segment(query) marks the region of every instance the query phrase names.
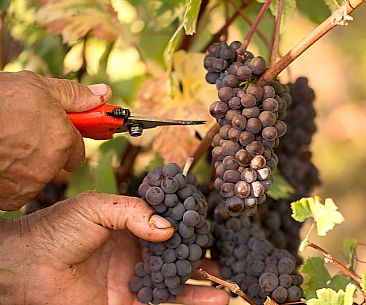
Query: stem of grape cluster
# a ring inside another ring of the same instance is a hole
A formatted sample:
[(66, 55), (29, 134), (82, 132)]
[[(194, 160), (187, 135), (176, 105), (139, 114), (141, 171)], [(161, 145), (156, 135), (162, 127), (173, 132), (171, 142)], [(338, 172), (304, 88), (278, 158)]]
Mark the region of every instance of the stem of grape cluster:
[(240, 54), (246, 50), (252, 38), (258, 27), (266, 12), (268, 8), (272, 2), (272, 0), (266, 0), (251, 27), (249, 30), (249, 31), (240, 48), (237, 50), (238, 54)]
[(202, 269), (198, 269), (200, 270), (194, 270), (193, 269), (192, 274), (196, 275), (194, 276), (203, 280), (208, 280), (218, 284), (224, 287), (225, 287), (242, 298), (251, 305), (257, 305), (251, 298), (242, 291), (238, 284), (221, 279), (209, 273)]
[(273, 40), (271, 57), (270, 62), (270, 66), (273, 66), (275, 63), (277, 59), (278, 48), (280, 33), (281, 23), (282, 19), (283, 5), (283, 0), (279, 0), (278, 3), (278, 7), (276, 19), (275, 24)]
[(258, 85), (264, 85), (272, 80), (289, 65), (312, 45), (332, 29), (338, 25), (345, 25), (346, 23), (347, 17), (351, 12), (362, 4), (363, 4), (364, 0), (347, 0), (343, 5), (338, 8), (335, 12), (318, 26), (297, 45), (286, 54), (278, 61), (265, 72), (257, 82)]

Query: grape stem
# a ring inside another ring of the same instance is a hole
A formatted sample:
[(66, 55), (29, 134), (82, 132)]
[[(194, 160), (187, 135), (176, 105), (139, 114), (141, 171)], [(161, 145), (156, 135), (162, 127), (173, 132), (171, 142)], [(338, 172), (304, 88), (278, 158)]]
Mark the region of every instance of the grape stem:
[(282, 19), (283, 5), (283, 0), (279, 0), (278, 3), (278, 7), (276, 19), (275, 24), (273, 39), (272, 49), (270, 61), (270, 66), (272, 66), (276, 63), (278, 50), (279, 41), (281, 24)]
[(203, 280), (208, 280), (218, 284), (222, 286), (223, 287), (225, 287), (242, 298), (251, 305), (257, 305), (251, 298), (242, 291), (238, 284), (224, 280), (213, 275), (202, 269), (198, 269), (200, 270), (193, 270), (192, 273), (194, 276)]
[(345, 25), (350, 13), (364, 2), (364, 0), (347, 0), (344, 4), (337, 9), (333, 14), (324, 21), (309, 34), (299, 43), (272, 66), (263, 74), (257, 82), (258, 85), (264, 85), (272, 80), (297, 58), (303, 53), (312, 45), (316, 42), (328, 32), (332, 29), (338, 25)]
[(326, 263), (330, 263), (337, 267), (339, 269), (345, 274), (350, 277), (359, 284), (363, 281), (362, 280), (361, 277), (360, 277), (350, 270), (344, 265), (336, 259), (328, 252), (327, 251), (316, 244), (311, 242), (308, 242), (307, 246), (312, 248), (318, 251), (325, 257), (325, 261)]
[[(201, 52), (206, 52), (209, 46), (218, 40), (219, 40), (220, 37), (228, 28), (236, 19), (239, 15), (238, 11), (236, 11), (225, 23), (220, 30), (217, 31), (210, 40), (201, 50)], [(243, 2), (240, 7), (240, 10), (242, 10), (249, 5), (252, 1), (253, 0), (248, 0), (244, 2)]]
[(237, 50), (238, 54), (245, 52), (252, 38), (265, 14), (268, 8), (272, 2), (272, 0), (266, 0), (251, 27), (249, 30), (249, 31), (240, 48)]
[[(253, 23), (240, 9), (233, 0), (227, 0), (235, 9), (240, 15), (245, 22), (250, 26), (254, 25), (253, 24)], [(258, 29), (257, 28), (256, 33), (258, 36), (262, 41), (266, 48), (269, 50), (271, 49), (271, 45), (269, 41), (265, 35)]]
[(191, 167), (192, 168), (197, 164), (200, 159), (207, 151), (211, 145), (214, 136), (219, 132), (220, 126), (216, 123), (210, 127), (205, 136), (195, 150), (192, 156), (193, 160), (194, 159), (192, 164)]

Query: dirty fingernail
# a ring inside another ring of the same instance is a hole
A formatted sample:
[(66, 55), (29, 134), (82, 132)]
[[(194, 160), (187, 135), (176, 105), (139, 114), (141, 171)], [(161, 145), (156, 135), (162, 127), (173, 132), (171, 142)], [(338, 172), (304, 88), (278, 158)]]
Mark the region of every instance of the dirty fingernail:
[(158, 215), (153, 215), (150, 219), (150, 220), (155, 227), (159, 229), (166, 229), (172, 227), (172, 225), (169, 221)]

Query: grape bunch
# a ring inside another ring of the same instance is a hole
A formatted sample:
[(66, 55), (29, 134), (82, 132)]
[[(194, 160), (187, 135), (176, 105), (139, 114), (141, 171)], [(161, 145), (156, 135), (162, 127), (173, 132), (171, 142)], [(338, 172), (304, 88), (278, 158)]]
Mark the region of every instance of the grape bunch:
[(302, 265), (302, 259), (297, 252), (301, 241), (300, 234), (300, 230), (303, 224), (294, 220), (291, 216), (292, 215), (291, 202), (295, 201), (302, 198), (294, 196), (289, 199), (276, 200), (269, 198), (267, 199), (266, 204), (261, 206), (259, 212), (259, 223), (267, 239), (271, 242), (274, 247), (287, 250), (295, 257), (297, 266)]
[(311, 160), (312, 154), (309, 148), (312, 140), (312, 137), (316, 130), (315, 120), (316, 114), (314, 106), (315, 95), (313, 89), (309, 87), (307, 78), (301, 76), (293, 83), (289, 83), (290, 92), (293, 102), (287, 109), (288, 115), (285, 120), (288, 130), (286, 134), (282, 139), (280, 144), (276, 151), (279, 157), (279, 168), (284, 176), (300, 195), (307, 196), (315, 186), (320, 183), (319, 174), (317, 169)]
[(220, 192), (220, 196), (225, 199), (227, 211), (232, 215), (239, 215), (242, 211), (248, 215), (256, 214), (257, 206), (265, 201), (266, 197), (265, 193), (269, 190), (272, 184), (272, 170), (277, 166), (278, 158), (273, 149), (278, 146), (279, 140), (286, 132), (286, 125), (283, 120), (286, 116), (286, 110), (291, 101), (287, 86), (275, 81), (268, 85), (260, 86), (254, 83), (266, 69), (266, 63), (261, 56), (254, 57), (252, 53), (248, 52), (238, 55), (235, 51), (240, 43), (234, 42), (228, 46), (224, 41), (212, 45), (208, 50), (208, 54), (205, 58), (204, 65), (208, 72), (205, 78), (211, 83), (215, 82), (218, 89), (219, 101), (214, 102), (210, 107), (210, 112), (220, 125), (219, 133), (214, 136), (212, 155), (215, 162), (216, 177), (215, 186)]
[(137, 293), (137, 297), (140, 302), (158, 304), (162, 302), (173, 302), (176, 295), (182, 291), (185, 282), (189, 279), (191, 272), (197, 265), (198, 261), (203, 254), (203, 250), (210, 245), (212, 238), (210, 231), (210, 223), (206, 220), (207, 214), (207, 204), (203, 195), (199, 192), (194, 184), (195, 177), (190, 173), (186, 176), (182, 175), (182, 170), (175, 162), (160, 168), (156, 168), (148, 173), (139, 188), (139, 193), (151, 206), (157, 213), (171, 222), (175, 229), (174, 235), (167, 241), (160, 243), (141, 241), (148, 248), (143, 257), (143, 262), (139, 262), (135, 267), (135, 276), (130, 279), (129, 284), (130, 289)]
[(296, 260), (287, 250), (275, 248), (266, 238), (264, 233), (258, 225), (251, 221), (249, 217), (243, 214), (235, 217), (230, 217), (223, 205), (218, 205), (215, 210), (214, 215), (213, 229), (212, 230), (215, 242), (211, 252), (214, 259), (219, 262), (221, 274), (225, 279), (232, 281), (238, 284), (242, 290), (258, 304), (263, 304), (268, 296), (280, 304), (299, 301), (303, 295), (303, 291), (300, 286), (303, 282), (303, 278), (296, 270)]

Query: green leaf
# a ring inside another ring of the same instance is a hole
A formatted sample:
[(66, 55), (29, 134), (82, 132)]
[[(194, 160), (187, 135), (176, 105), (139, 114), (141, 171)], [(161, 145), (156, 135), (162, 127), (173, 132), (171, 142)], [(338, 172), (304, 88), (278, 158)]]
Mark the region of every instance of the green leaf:
[(9, 0), (0, 0), (0, 11), (5, 11), (7, 10), (9, 6), (11, 1)]
[(316, 293), (317, 298), (314, 298), (307, 301), (307, 305), (330, 305), (328, 304), (335, 305), (351, 305), (353, 304), (353, 300), (354, 294), (356, 290), (356, 286), (353, 284), (348, 284), (346, 288), (346, 291), (342, 290), (340, 290), (337, 292), (329, 288), (327, 288), (319, 289)]
[(275, 170), (273, 173), (273, 183), (268, 193), (268, 195), (272, 198), (276, 200), (284, 199), (288, 199), (290, 196), (294, 191), (294, 190), (290, 185), (280, 173), (279, 171)]
[(196, 26), (198, 15), (199, 13), (202, 0), (190, 0), (184, 15), (183, 20), (183, 24), (185, 31), (186, 35), (193, 35), (196, 31)]
[(0, 218), (5, 219), (15, 219), (19, 218), (23, 216), (23, 213), (19, 210), (15, 211), (0, 211)]
[(74, 196), (79, 194), (80, 193), (88, 190), (95, 189), (96, 186), (94, 177), (92, 172), (90, 166), (89, 160), (86, 160), (82, 166), (82, 167), (75, 171), (70, 174), (67, 188), (66, 193), (68, 197)]
[(337, 291), (340, 289), (342, 289), (344, 290), (348, 284), (353, 282), (351, 278), (343, 274), (338, 274), (334, 276), (333, 276), (331, 280), (328, 284), (327, 287), (333, 289)]
[[(293, 15), (295, 11), (296, 7), (296, 0), (286, 0), (284, 1), (283, 2), (282, 14), (281, 25), (281, 32), (282, 32), (286, 23)], [(273, 0), (269, 8), (273, 16), (277, 17), (278, 4), (278, 0)], [(265, 0), (257, 0), (257, 2), (261, 3), (265, 3), (267, 1)]]
[(315, 197), (303, 198), (298, 201), (292, 203), (291, 205), (293, 212), (292, 217), (299, 222), (303, 222), (306, 218), (313, 217), (316, 223), (317, 227), (317, 234), (320, 236), (325, 236), (327, 232), (334, 228), (335, 224), (339, 224), (343, 222), (344, 218), (342, 214), (338, 210), (337, 206), (334, 204), (333, 200), (329, 198), (325, 199), (325, 203), (322, 205), (320, 197), (316, 196)]
[(292, 218), (299, 222), (303, 222), (308, 218), (312, 216), (311, 210), (309, 204), (309, 202), (307, 198), (301, 198), (301, 199), (292, 203), (291, 202), (292, 214)]
[(361, 275), (362, 281), (360, 284), (361, 288), (364, 293), (366, 293), (366, 274), (363, 274)]
[[(334, 1), (335, 0), (324, 0), (324, 3), (327, 5), (331, 12), (334, 12), (338, 8)], [(344, 2), (344, 0), (338, 0), (336, 1), (340, 4), (338, 5), (342, 5)]]
[(158, 167), (160, 167), (164, 166), (164, 160), (159, 153), (155, 153), (154, 157), (149, 163), (146, 167), (146, 171), (148, 172)]
[(344, 239), (343, 242), (342, 249), (342, 253), (344, 257), (347, 261), (347, 268), (348, 268), (353, 271), (354, 271), (354, 260), (357, 244), (357, 240), (355, 239)]
[(113, 139), (109, 140), (105, 142), (99, 147), (100, 153), (104, 154), (105, 153), (112, 152), (117, 156), (121, 156), (122, 153), (125, 148), (127, 147), (128, 141), (126, 137), (122, 135), (118, 135), (120, 136), (117, 136)]
[(330, 276), (327, 269), (325, 268), (323, 259), (316, 257), (311, 257), (306, 259), (306, 260), (300, 269), (301, 272), (304, 276), (304, 282), (303, 286), (304, 292), (306, 299), (316, 297), (316, 291), (319, 289), (327, 286), (327, 282), (331, 280)]
[(104, 153), (100, 153), (99, 157), (99, 161), (97, 165), (93, 171), (94, 178), (96, 182), (96, 190), (100, 192), (108, 193), (113, 194), (118, 194), (118, 190), (117, 186), (116, 179), (112, 164), (114, 152), (110, 150)]
[(323, 0), (317, 0), (315, 4), (314, 1), (302, 0), (297, 0), (297, 6), (301, 13), (314, 23), (319, 24), (327, 18), (331, 13), (329, 7), (325, 4)]

